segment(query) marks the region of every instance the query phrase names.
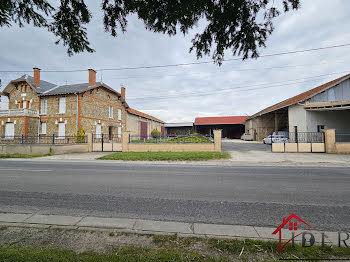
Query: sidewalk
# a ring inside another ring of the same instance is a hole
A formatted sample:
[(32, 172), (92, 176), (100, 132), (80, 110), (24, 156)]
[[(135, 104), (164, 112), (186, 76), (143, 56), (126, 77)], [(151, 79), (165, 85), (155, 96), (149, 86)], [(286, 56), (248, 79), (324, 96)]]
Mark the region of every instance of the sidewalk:
[[(277, 228), (275, 228), (235, 225), (212, 224), (196, 223), (189, 223), (169, 221), (160, 221), (139, 219), (117, 218), (89, 217), (66, 216), (56, 215), (26, 214), (0, 213), (0, 227), (19, 227), (49, 229), (68, 229), (96, 231), (119, 232), (127, 233), (164, 235), (177, 233), (179, 236), (190, 237), (204, 237), (227, 238), (246, 239), (265, 240), (263, 241), (272, 240), (278, 241), (278, 234), (272, 236), (272, 232)], [(325, 232), (329, 240), (335, 246), (338, 242), (338, 232)], [(287, 240), (291, 237), (289, 231), (282, 229), (282, 239)], [(321, 232), (317, 231), (313, 231), (317, 244), (320, 244), (321, 238)], [(297, 234), (303, 231), (296, 231)]]

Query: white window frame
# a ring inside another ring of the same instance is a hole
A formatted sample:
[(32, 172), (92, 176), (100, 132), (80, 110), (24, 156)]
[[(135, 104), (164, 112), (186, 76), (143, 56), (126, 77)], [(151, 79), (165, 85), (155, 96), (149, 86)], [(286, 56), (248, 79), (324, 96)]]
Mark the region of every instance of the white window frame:
[(122, 110), (120, 109), (118, 109), (118, 120), (120, 120), (121, 122), (122, 118)]
[(46, 115), (47, 113), (47, 99), (43, 99), (42, 98), (41, 103), (40, 112), (41, 110), (40, 114), (42, 115)]
[(46, 122), (42, 122), (41, 125), (41, 134), (46, 135), (47, 133), (47, 123)]
[[(64, 122), (60, 122), (59, 124), (58, 122), (58, 135), (57, 139), (64, 139), (66, 135), (65, 123)], [(60, 126), (63, 126), (64, 134), (62, 134), (64, 135), (60, 134)]]
[(28, 102), (25, 100), (23, 100), (22, 104), (22, 108), (25, 109), (27, 108)]
[(109, 108), (109, 118), (112, 119), (113, 119), (113, 109), (114, 111), (113, 106), (110, 105)]
[(59, 100), (59, 114), (65, 114), (66, 112), (66, 97), (60, 97)]

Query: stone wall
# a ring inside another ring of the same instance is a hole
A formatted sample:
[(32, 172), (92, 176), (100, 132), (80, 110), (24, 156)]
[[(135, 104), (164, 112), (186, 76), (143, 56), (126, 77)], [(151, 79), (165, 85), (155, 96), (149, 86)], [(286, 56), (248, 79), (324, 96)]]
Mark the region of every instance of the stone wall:
[[(79, 126), (84, 128), (85, 131), (88, 132), (96, 133), (96, 124), (101, 123), (101, 127), (102, 133), (107, 134), (109, 133), (109, 127), (111, 127), (113, 134), (117, 135), (118, 130), (118, 126), (122, 126), (122, 131), (126, 131), (126, 111), (121, 99), (117, 94), (104, 88), (95, 88), (85, 93), (81, 96), (80, 105), (81, 109), (80, 122)], [(109, 106), (113, 106), (113, 118), (109, 118)], [(118, 120), (118, 109), (122, 109), (122, 121)]]

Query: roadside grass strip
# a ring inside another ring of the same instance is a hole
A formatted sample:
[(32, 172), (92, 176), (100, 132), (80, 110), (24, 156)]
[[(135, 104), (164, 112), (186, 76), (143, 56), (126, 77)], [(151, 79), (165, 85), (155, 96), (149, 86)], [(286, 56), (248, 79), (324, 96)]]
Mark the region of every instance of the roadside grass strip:
[[(129, 262), (133, 261), (148, 262), (165, 261), (163, 262), (178, 261), (192, 261), (205, 262), (209, 261), (213, 262), (218, 261), (277, 261), (280, 259), (292, 259), (288, 261), (305, 259), (310, 261), (324, 259), (350, 259), (350, 249), (343, 247), (333, 247), (323, 248), (319, 246), (304, 248), (296, 244), (294, 248), (290, 246), (285, 249), (281, 255), (278, 254), (278, 243), (274, 241), (244, 240), (185, 237), (179, 237), (175, 234), (170, 236), (146, 236), (152, 239), (153, 247), (144, 247), (129, 245), (116, 246), (113, 252), (106, 254), (97, 253), (92, 251), (80, 253), (65, 249), (38, 247), (25, 247), (18, 245), (4, 246), (0, 247), (0, 261), (11, 262), (42, 262), (46, 261), (55, 262), (95, 262), (99, 261), (108, 262)], [(109, 234), (110, 238), (121, 236), (125, 238), (129, 236), (122, 233), (114, 235)]]
[(134, 161), (200, 161), (220, 159), (226, 159), (231, 157), (228, 153), (220, 152), (120, 152), (111, 154), (98, 158), (100, 160), (113, 160)]
[(34, 158), (39, 157), (52, 156), (52, 154), (51, 153), (45, 154), (30, 154), (32, 155), (26, 154), (21, 154), (18, 153), (14, 154), (0, 154), (0, 159), (15, 158)]

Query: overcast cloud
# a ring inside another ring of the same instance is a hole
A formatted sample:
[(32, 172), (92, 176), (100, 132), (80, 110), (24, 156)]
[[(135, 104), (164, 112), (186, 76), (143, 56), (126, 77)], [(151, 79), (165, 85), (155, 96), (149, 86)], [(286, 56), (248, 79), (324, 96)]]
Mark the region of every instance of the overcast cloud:
[[(313, 52), (263, 58), (255, 60), (226, 62), (220, 67), (210, 64), (151, 69), (98, 72), (97, 78), (118, 91), (122, 83), (126, 88), (126, 97), (130, 106), (168, 122), (193, 121), (197, 116), (251, 115), (266, 107), (323, 83), (350, 72), (350, 46)], [(89, 40), (96, 53), (78, 54), (69, 58), (63, 46), (54, 44), (55, 38), (43, 29), (34, 28), (30, 26), (5, 28), (1, 28), (0, 55), (0, 70), (31, 70), (34, 66), (46, 70), (68, 70), (92, 68), (97, 69), (184, 63), (197, 61), (195, 54), (189, 54), (192, 36), (199, 30), (195, 29), (186, 37), (180, 34), (171, 38), (166, 35), (153, 33), (145, 30), (143, 24), (135, 17), (130, 18), (127, 34), (120, 34), (116, 39), (104, 32), (102, 22), (102, 13), (98, 12), (100, 1), (87, 1), (94, 17), (88, 28)], [(318, 1), (302, 0), (302, 6), (300, 10), (283, 15), (275, 20), (275, 31), (267, 43), (267, 49), (261, 49), (261, 54), (268, 54), (350, 43), (350, 1), (346, 0)], [(41, 79), (58, 84), (88, 82), (88, 72), (70, 73), (48, 73), (42, 72)], [(10, 80), (20, 77), (23, 73), (0, 73), (4, 88)], [(209, 61), (210, 57), (204, 57), (201, 61)], [(225, 58), (232, 58), (229, 51)], [(314, 77), (332, 73), (336, 74), (319, 77)], [(2, 108), (6, 107), (3, 97)]]

